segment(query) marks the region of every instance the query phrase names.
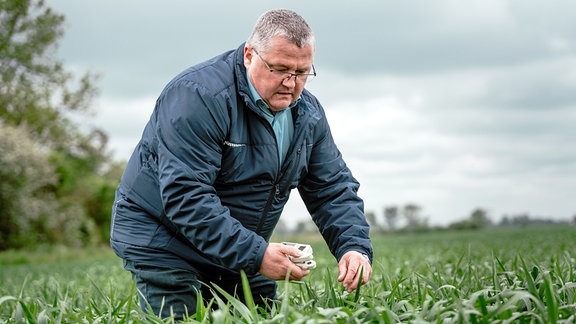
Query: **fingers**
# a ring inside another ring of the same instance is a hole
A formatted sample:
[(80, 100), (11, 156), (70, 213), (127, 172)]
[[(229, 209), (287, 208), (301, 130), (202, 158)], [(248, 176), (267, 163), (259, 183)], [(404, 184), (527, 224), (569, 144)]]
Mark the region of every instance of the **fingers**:
[(372, 269), (368, 259), (357, 252), (351, 251), (344, 255), (338, 265), (339, 272), (338, 281), (342, 282), (345, 289), (349, 292), (351, 292), (358, 288), (358, 284), (360, 279), (360, 275), (362, 275), (362, 285), (368, 282), (372, 274)]
[(302, 254), (299, 250), (293, 247), (287, 246), (282, 245), (281, 248), (282, 253), (285, 255), (295, 257), (300, 257)]
[(365, 267), (363, 279), (363, 282), (361, 283), (365, 284), (369, 281), (372, 275), (373, 271), (371, 266), (368, 262), (367, 264), (367, 267)]
[(296, 257), (300, 256), (298, 249), (280, 244), (274, 243), (270, 243), (267, 248), (259, 271), (261, 274), (273, 280), (285, 280), (287, 277), (291, 280), (302, 280), (302, 278), (309, 274), (309, 270), (303, 270), (295, 264), (289, 259), (288, 255)]
[(311, 272), (308, 270), (304, 270), (297, 266), (292, 263), (292, 265), (289, 269), (290, 273), (290, 280), (302, 280), (305, 276), (309, 274)]
[(346, 262), (339, 262), (338, 267), (338, 276), (337, 280), (341, 283), (344, 279), (347, 273), (348, 266)]
[(348, 292), (350, 292), (356, 289), (357, 288), (358, 278), (359, 274), (361, 270), (358, 266), (351, 264), (348, 268), (344, 277), (341, 282)]

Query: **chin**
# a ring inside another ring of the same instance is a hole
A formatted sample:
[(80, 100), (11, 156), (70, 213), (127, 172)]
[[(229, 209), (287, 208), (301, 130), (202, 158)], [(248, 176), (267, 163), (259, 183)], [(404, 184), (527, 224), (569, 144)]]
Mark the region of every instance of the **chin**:
[(282, 110), (288, 107), (293, 102), (289, 100), (282, 100), (280, 101), (274, 102), (272, 108), (274, 110)]

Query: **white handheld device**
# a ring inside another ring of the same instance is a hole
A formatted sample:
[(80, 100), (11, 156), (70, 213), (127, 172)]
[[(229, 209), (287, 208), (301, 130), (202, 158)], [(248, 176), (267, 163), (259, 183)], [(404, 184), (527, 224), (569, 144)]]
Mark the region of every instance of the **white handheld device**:
[(295, 247), (301, 252), (301, 256), (295, 257), (289, 256), (290, 260), (301, 268), (306, 270), (310, 269), (314, 269), (316, 267), (316, 263), (313, 259), (313, 251), (310, 245), (291, 242), (282, 242), (282, 244), (289, 246)]

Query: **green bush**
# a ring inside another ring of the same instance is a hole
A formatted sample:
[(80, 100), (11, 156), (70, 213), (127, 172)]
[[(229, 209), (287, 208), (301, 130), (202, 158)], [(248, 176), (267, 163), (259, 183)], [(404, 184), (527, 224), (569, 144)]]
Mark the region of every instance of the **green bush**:
[(58, 178), (54, 167), (50, 162), (47, 153), (38, 147), (30, 137), (25, 127), (14, 127), (5, 125), (0, 121), (0, 250), (33, 246), (39, 244), (64, 244), (73, 246), (84, 245), (87, 241), (86, 237), (94, 236), (95, 227), (93, 221), (88, 218), (81, 204), (72, 202), (64, 204), (59, 201), (55, 194)]

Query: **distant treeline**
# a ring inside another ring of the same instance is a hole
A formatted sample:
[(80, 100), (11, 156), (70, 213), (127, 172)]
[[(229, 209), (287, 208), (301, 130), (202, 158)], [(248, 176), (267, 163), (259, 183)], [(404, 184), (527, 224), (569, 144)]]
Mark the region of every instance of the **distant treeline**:
[[(514, 215), (505, 215), (497, 222), (493, 221), (489, 215), (487, 210), (482, 208), (477, 208), (472, 211), (468, 218), (453, 222), (445, 226), (435, 226), (429, 225), (428, 217), (422, 216), (422, 207), (414, 203), (409, 203), (403, 207), (391, 206), (385, 207), (383, 213), (379, 218), (376, 213), (369, 211), (365, 213), (373, 234), (393, 232), (423, 232), (443, 230), (471, 230), (491, 227), (545, 225), (563, 224), (564, 225), (576, 225), (576, 213), (571, 219), (559, 220), (547, 217), (535, 216), (525, 213)], [(311, 219), (307, 219), (298, 222), (295, 226), (291, 228), (281, 220), (277, 227), (276, 232), (280, 235), (288, 235), (296, 233), (317, 233), (318, 231)]]

